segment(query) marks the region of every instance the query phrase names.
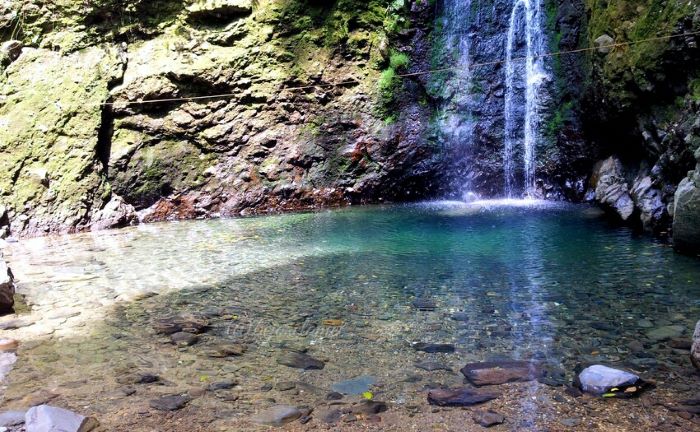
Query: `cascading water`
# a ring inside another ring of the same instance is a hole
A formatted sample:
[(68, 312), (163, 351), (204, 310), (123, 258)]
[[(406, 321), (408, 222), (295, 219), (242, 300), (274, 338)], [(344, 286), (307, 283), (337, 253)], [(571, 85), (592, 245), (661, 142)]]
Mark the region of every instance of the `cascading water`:
[[(547, 76), (544, 70), (542, 53), (544, 45), (543, 27), (541, 21), (541, 0), (513, 0), (513, 7), (509, 22), (506, 50), (505, 111), (505, 135), (504, 158), (505, 191), (506, 197), (513, 197), (519, 192), (516, 163), (517, 146), (522, 142), (523, 180), (522, 190), (526, 196), (534, 195), (536, 154), (535, 149), (538, 139), (539, 117), (538, 109), (540, 103), (541, 87)], [(518, 93), (521, 93), (524, 86), (524, 114), (518, 109), (523, 97), (518, 98)], [(525, 45), (525, 54), (521, 57), (515, 56), (523, 41)], [(518, 38), (524, 36), (524, 41)], [(519, 117), (523, 117), (521, 124)]]

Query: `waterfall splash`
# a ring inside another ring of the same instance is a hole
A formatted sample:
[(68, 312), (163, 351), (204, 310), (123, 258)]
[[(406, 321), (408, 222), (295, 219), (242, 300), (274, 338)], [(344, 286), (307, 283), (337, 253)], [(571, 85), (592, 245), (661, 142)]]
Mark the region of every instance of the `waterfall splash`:
[[(543, 27), (541, 21), (541, 0), (513, 0), (513, 8), (509, 23), (506, 50), (505, 134), (504, 159), (505, 191), (506, 197), (515, 197), (517, 187), (515, 160), (517, 151), (516, 147), (522, 140), (524, 183), (522, 188), (526, 196), (534, 195), (535, 177), (535, 148), (538, 138), (539, 115), (538, 111), (541, 94), (540, 89), (547, 76), (544, 70), (542, 54), (544, 46)], [(514, 56), (523, 41), (517, 38), (524, 31), (525, 54), (522, 58)], [(522, 90), (520, 84), (524, 84), (524, 116), (517, 110), (522, 104), (518, 97)], [(521, 127), (518, 117), (523, 117)], [(520, 130), (524, 131), (520, 137)]]

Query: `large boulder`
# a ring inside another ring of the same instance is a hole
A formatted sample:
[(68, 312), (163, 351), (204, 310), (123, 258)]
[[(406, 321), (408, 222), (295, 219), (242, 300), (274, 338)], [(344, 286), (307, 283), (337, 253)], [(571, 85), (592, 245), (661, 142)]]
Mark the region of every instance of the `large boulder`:
[(14, 304), (14, 295), (15, 291), (13, 274), (0, 254), (0, 314), (12, 312)]
[(612, 156), (611, 157), (596, 164), (591, 180), (591, 184), (594, 189), (596, 201), (604, 207), (616, 213), (624, 221), (628, 221), (635, 211), (635, 205), (630, 193), (628, 184), (624, 176), (622, 163), (616, 157)]
[(680, 182), (675, 194), (674, 207), (673, 238), (674, 244), (677, 249), (688, 252), (700, 252), (700, 148), (695, 152), (695, 156), (698, 161), (698, 165), (695, 171), (691, 171), (687, 177)]

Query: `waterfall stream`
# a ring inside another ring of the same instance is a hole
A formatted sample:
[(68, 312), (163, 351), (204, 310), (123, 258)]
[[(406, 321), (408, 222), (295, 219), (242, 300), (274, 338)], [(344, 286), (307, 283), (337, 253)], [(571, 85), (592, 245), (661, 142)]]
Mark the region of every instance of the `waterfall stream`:
[[(541, 21), (541, 7), (540, 0), (514, 0), (512, 12), (510, 17), (506, 48), (505, 115), (504, 170), (505, 180), (505, 195), (512, 198), (519, 193), (515, 162), (517, 147), (522, 142), (522, 156), (524, 176), (522, 190), (526, 196), (532, 196), (534, 192), (535, 178), (536, 146), (538, 139), (540, 88), (547, 76), (544, 70), (542, 54), (544, 45), (543, 27)], [(524, 86), (524, 118), (519, 128), (518, 92), (522, 92)], [(519, 47), (519, 36), (524, 37), (525, 55), (519, 58), (514, 55)]]

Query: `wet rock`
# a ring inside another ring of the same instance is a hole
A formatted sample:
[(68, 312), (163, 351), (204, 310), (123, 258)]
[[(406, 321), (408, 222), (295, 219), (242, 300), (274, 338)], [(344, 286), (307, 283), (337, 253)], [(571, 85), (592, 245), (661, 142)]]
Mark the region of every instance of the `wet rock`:
[(484, 392), (466, 388), (458, 388), (454, 389), (436, 389), (428, 391), (428, 401), (431, 405), (444, 406), (471, 406), (495, 399), (500, 396), (494, 393)]
[(692, 347), (692, 342), (690, 339), (680, 338), (674, 338), (667, 342), (669, 346), (674, 349), (685, 350), (690, 350)]
[(385, 402), (377, 401), (372, 401), (366, 400), (352, 406), (351, 411), (354, 414), (370, 415), (374, 414), (378, 414), (387, 411), (388, 406)]
[(229, 357), (240, 356), (244, 354), (247, 349), (244, 345), (238, 344), (221, 344), (223, 345), (216, 346), (212, 349), (206, 351), (206, 356), (214, 358), (224, 358)]
[(567, 419), (563, 419), (559, 420), (559, 423), (569, 428), (573, 428), (581, 424), (581, 420), (577, 418), (565, 418)]
[(186, 395), (168, 395), (150, 401), (149, 406), (154, 409), (161, 411), (175, 411), (181, 409), (187, 405), (191, 401), (191, 397)]
[(628, 372), (612, 368), (602, 365), (593, 365), (583, 370), (578, 376), (577, 381), (580, 388), (583, 392), (599, 395), (604, 394), (607, 396), (629, 397), (638, 394), (642, 389), (648, 385), (636, 375)]
[(284, 381), (286, 382), (280, 382), (276, 384), (275, 389), (279, 391), (286, 391), (291, 390), (296, 388), (296, 384), (292, 382)]
[(8, 427), (20, 425), (25, 422), (25, 417), (26, 411), (8, 411), (0, 413), (0, 427)]
[(45, 405), (40, 405), (30, 408), (25, 415), (25, 427), (28, 432), (50, 432), (54, 431), (69, 432), (87, 432), (93, 430), (98, 424), (96, 420), (92, 418), (86, 417), (64, 409)]
[(694, 330), (693, 339), (690, 358), (692, 363), (696, 368), (700, 369), (700, 321), (698, 321)]
[(431, 299), (425, 298), (416, 298), (412, 303), (413, 307), (421, 311), (434, 311), (437, 306), (435, 301)]
[(259, 413), (252, 418), (253, 422), (263, 425), (272, 426), (282, 426), (295, 420), (301, 417), (302, 415), (301, 411), (295, 407), (287, 405), (278, 405)]
[(207, 388), (209, 391), (226, 390), (232, 389), (234, 387), (238, 384), (236, 381), (230, 380), (226, 380), (228, 381), (221, 381), (210, 384)]
[(101, 209), (94, 214), (89, 228), (93, 231), (124, 227), (138, 222), (135, 209), (132, 205), (125, 202), (122, 197), (114, 194), (109, 202)]
[(149, 373), (127, 373), (117, 377), (116, 380), (119, 384), (129, 385), (132, 384), (148, 384), (155, 383), (160, 381), (160, 377), (157, 375)]
[(474, 385), (478, 386), (493, 385), (497, 385), (512, 382), (524, 382), (533, 380), (539, 377), (541, 373), (539, 365), (536, 362), (524, 361), (503, 360), (505, 361), (496, 361), (472, 363), (465, 365), (461, 370), (462, 374)]
[(309, 370), (319, 370), (324, 368), (325, 364), (323, 361), (316, 359), (305, 353), (293, 352), (285, 352), (277, 358), (277, 363), (283, 365), (294, 368)]
[(13, 368), (15, 363), (17, 362), (17, 355), (12, 352), (0, 352), (0, 382), (4, 382), (5, 378)]
[(13, 274), (0, 254), (0, 315), (4, 314), (13, 312), (15, 290)]
[(182, 332), (177, 332), (170, 336), (171, 340), (175, 345), (182, 346), (191, 346), (197, 343), (199, 339), (196, 335), (190, 333)]
[(322, 409), (317, 411), (316, 416), (323, 422), (329, 424), (334, 424), (338, 422), (342, 418), (342, 413), (339, 409), (335, 408), (328, 409)]
[(592, 185), (595, 190), (595, 198), (598, 203), (618, 214), (623, 221), (627, 221), (632, 215), (635, 209), (634, 203), (629, 192), (629, 188), (624, 175), (621, 162), (616, 157), (611, 157), (596, 164), (591, 180)]
[(455, 312), (455, 313), (451, 315), (451, 319), (457, 321), (464, 322), (469, 321), (469, 317), (467, 313), (465, 312)]
[(416, 363), (415, 364), (416, 367), (427, 371), (435, 371), (442, 370), (451, 372), (452, 368), (442, 363), (433, 361), (425, 361)]
[(549, 386), (556, 387), (565, 385), (567, 381), (566, 377), (566, 373), (563, 369), (558, 366), (549, 364), (543, 364), (539, 369), (537, 380), (541, 383)]
[(413, 347), (416, 351), (420, 351), (428, 353), (454, 353), (455, 349), (454, 345), (450, 344), (421, 343), (414, 343)]
[(653, 341), (658, 342), (664, 341), (681, 336), (685, 330), (685, 327), (678, 325), (673, 325), (669, 326), (665, 326), (657, 328), (647, 332), (646, 336)]
[(183, 332), (194, 334), (199, 334), (205, 332), (209, 327), (208, 319), (204, 315), (196, 314), (184, 314), (179, 316), (159, 319), (154, 322), (153, 327), (156, 333), (169, 336), (176, 333)]
[(336, 383), (332, 385), (331, 389), (335, 392), (347, 395), (360, 395), (365, 392), (369, 391), (370, 387), (376, 383), (376, 378), (371, 376), (361, 376), (356, 378)]
[(344, 395), (338, 392), (331, 392), (326, 395), (325, 399), (330, 401), (333, 400), (339, 400), (343, 399)]
[(472, 419), (478, 424), (486, 428), (501, 424), (505, 421), (505, 416), (494, 411), (488, 410), (489, 411), (477, 410), (472, 415)]

